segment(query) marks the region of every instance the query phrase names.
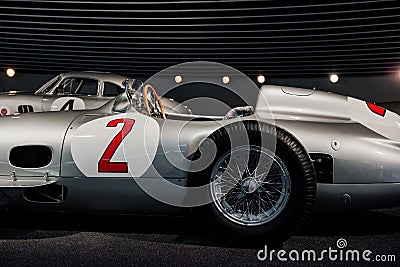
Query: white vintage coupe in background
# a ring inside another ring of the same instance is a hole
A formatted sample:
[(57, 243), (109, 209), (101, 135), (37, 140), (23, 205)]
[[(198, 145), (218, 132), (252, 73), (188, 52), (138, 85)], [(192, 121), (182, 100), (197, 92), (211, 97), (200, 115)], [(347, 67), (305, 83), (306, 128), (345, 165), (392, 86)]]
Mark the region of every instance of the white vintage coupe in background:
[[(131, 90), (135, 90), (142, 85), (141, 81), (128, 78), (117, 74), (97, 72), (70, 72), (57, 75), (51, 79), (42, 86), (34, 93), (29, 93), (14, 91), (7, 92), (0, 94), (0, 116), (4, 116), (17, 113), (23, 113), (53, 111), (94, 109), (100, 107), (118, 95), (124, 92), (123, 82), (128, 80), (129, 86)], [(165, 110), (167, 113), (176, 112), (183, 114), (191, 114), (190, 110), (172, 99), (162, 97), (161, 101)]]

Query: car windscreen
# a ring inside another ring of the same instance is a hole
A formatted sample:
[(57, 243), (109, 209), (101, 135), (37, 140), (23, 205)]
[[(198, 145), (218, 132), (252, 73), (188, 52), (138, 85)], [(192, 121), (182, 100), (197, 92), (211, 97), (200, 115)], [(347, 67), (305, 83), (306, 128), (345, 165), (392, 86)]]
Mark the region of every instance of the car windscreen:
[(53, 94), (62, 95), (66, 94), (69, 95), (97, 95), (98, 87), (98, 80), (85, 78), (72, 77), (64, 79), (57, 87), (56, 90), (54, 90)]
[(62, 78), (63, 77), (57, 76), (51, 79), (51, 80), (46, 82), (46, 83), (39, 87), (39, 89), (34, 93), (37, 94), (47, 94), (51, 92), (53, 88), (57, 85)]
[(103, 87), (103, 96), (108, 97), (114, 97), (118, 95), (119, 95), (125, 91), (125, 90), (122, 86), (112, 83), (108, 82), (104, 82)]

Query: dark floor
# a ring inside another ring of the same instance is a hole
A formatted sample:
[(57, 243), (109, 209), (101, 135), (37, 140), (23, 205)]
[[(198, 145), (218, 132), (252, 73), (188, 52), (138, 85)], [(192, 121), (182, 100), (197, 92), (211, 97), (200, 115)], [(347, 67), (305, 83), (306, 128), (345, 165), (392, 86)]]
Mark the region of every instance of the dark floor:
[[(262, 262), (257, 259), (257, 253), (263, 246), (244, 243), (234, 245), (221, 239), (216, 232), (210, 235), (204, 230), (194, 230), (184, 225), (186, 221), (180, 218), (149, 218), (126, 216), (64, 214), (2, 213), (0, 215), (0, 266), (47, 266), (94, 265), (98, 266), (131, 265), (176, 265), (180, 266), (199, 265), (259, 265), (263, 266), (280, 265), (276, 257), (272, 263), (267, 260)], [(374, 255), (395, 255), (397, 261), (384, 264), (400, 266), (400, 208), (394, 209), (348, 214), (321, 214), (314, 216), (302, 232), (286, 241), (281, 248), (287, 251), (295, 250), (299, 251), (313, 249), (318, 252), (330, 247), (337, 248), (336, 243), (339, 238), (347, 239), (347, 249), (356, 249), (362, 252), (367, 249), (372, 251)], [(334, 264), (345, 266), (367, 264), (363, 261), (357, 262), (332, 262), (326, 257), (323, 266)], [(288, 263), (295, 266), (308, 265), (322, 265), (322, 262), (309, 263), (301, 261)], [(370, 266), (377, 266), (378, 262), (370, 262)]]

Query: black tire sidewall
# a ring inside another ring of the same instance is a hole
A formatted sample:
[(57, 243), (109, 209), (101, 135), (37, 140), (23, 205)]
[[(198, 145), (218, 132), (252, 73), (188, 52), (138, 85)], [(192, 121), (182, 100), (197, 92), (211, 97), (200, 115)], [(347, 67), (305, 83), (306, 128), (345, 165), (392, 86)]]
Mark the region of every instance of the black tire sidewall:
[[(263, 145), (263, 148), (275, 153), (282, 161), (289, 172), (291, 185), (291, 192), (287, 203), (283, 210), (272, 220), (264, 224), (257, 226), (248, 226), (240, 225), (231, 221), (222, 214), (217, 208), (215, 202), (201, 207), (198, 210), (202, 217), (207, 219), (207, 224), (212, 227), (228, 236), (242, 239), (265, 239), (266, 241), (281, 242), (295, 233), (300, 227), (312, 209), (310, 203), (315, 196), (315, 181), (310, 181), (312, 175), (308, 174), (306, 178), (307, 170), (304, 169), (304, 160), (306, 156), (309, 160), (308, 164), (312, 166), (307, 153), (300, 143), (283, 130), (276, 128), (276, 131), (269, 126), (260, 127), (260, 130), (255, 130), (247, 124), (245, 124), (246, 131), (251, 145), (255, 145), (259, 146), (260, 133), (263, 139), (276, 138), (276, 148)], [(197, 174), (201, 184), (209, 183), (214, 165), (220, 158), (225, 153), (231, 149), (230, 143), (225, 141), (227, 132), (219, 134), (215, 141), (217, 145), (218, 152), (214, 162), (205, 170)], [(236, 133), (234, 131), (230, 131), (231, 135)], [(311, 195), (314, 190), (314, 196)]]

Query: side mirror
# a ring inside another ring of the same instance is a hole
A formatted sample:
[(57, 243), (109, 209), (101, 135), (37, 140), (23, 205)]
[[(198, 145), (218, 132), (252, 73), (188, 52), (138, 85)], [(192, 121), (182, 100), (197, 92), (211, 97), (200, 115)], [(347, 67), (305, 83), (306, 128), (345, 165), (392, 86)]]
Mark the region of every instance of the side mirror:
[[(141, 94), (140, 93), (143, 87), (143, 83), (141, 81), (137, 80), (126, 79), (123, 83), (124, 89), (124, 93), (123, 93), (116, 97), (115, 101), (114, 102), (113, 111), (116, 112), (126, 112), (129, 108), (133, 107), (136, 109), (140, 107), (141, 106), (140, 99), (137, 94)], [(129, 86), (133, 86), (134, 85), (136, 90), (131, 90)]]
[(129, 83), (132, 81), (129, 79), (127, 79), (122, 83), (124, 87), (125, 93), (127, 93), (129, 89)]
[(132, 105), (132, 95), (129, 89), (129, 84), (133, 81), (129, 79), (127, 79), (122, 83), (124, 87), (124, 93), (121, 94), (117, 96), (114, 102), (113, 109), (114, 112), (119, 112), (123, 113), (127, 111)]
[(116, 112), (125, 113), (131, 106), (131, 104), (129, 100), (126, 92), (124, 92), (116, 97), (114, 103), (113, 107), (113, 111)]

